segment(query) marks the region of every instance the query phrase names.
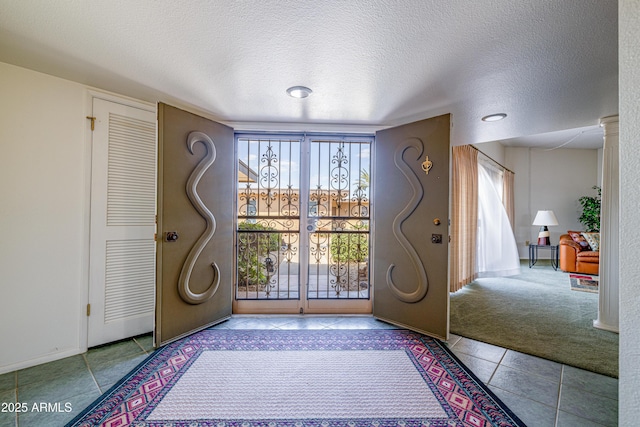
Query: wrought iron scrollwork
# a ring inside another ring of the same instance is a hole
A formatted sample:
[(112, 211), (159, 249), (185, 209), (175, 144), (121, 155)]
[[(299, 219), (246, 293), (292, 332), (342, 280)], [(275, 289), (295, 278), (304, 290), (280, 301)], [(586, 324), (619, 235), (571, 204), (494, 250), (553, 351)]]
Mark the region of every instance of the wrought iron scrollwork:
[[(278, 138), (238, 138), (242, 184), (238, 187), (238, 284), (236, 290), (236, 299), (291, 299), (300, 297), (300, 282), (308, 280), (307, 298), (369, 298), (368, 255), (369, 193), (368, 188), (369, 140), (351, 142), (344, 140), (307, 140), (312, 161), (302, 163), (308, 165), (309, 181), (297, 175), (296, 160), (306, 145), (301, 140)], [(304, 230), (308, 252), (300, 254), (300, 230)], [(301, 260), (307, 262), (309, 277), (299, 277)], [(309, 188), (299, 188), (300, 183), (310, 182)], [(278, 249), (273, 249), (271, 240), (277, 241)], [(306, 207), (305, 212), (300, 211), (301, 203)]]
[(281, 233), (281, 242), (282, 240), (281, 252), (283, 259), (289, 264), (295, 259), (298, 253), (298, 247), (299, 233), (288, 233), (284, 232), (286, 233)]
[(283, 216), (296, 217), (299, 215), (299, 196), (298, 192), (294, 190), (292, 185), (287, 185), (286, 190), (281, 193), (280, 198), (283, 203), (279, 213)]
[(328, 204), (329, 200), (329, 194), (327, 190), (323, 190), (321, 185), (317, 185), (315, 189), (311, 191), (309, 196), (310, 204), (310, 209), (309, 216), (320, 217), (328, 216), (330, 212)]
[(239, 189), (238, 197), (240, 202), (239, 211), (239, 216), (255, 216), (257, 213), (257, 199), (256, 195), (254, 191), (249, 183), (247, 183), (244, 189)]
[(349, 189), (349, 171), (347, 167), (349, 160), (344, 151), (344, 143), (340, 143), (336, 152), (333, 156), (331, 162), (332, 164), (336, 165), (331, 171), (331, 179), (330, 183), (332, 191), (331, 192), (331, 199), (335, 202), (338, 215), (340, 215), (342, 204), (345, 198), (348, 197)]
[(353, 217), (369, 217), (368, 199), (367, 194), (365, 189), (362, 185), (358, 185), (351, 200), (352, 204), (350, 211), (350, 215)]
[(314, 260), (316, 264), (320, 264), (327, 255), (329, 237), (329, 233), (314, 233), (310, 235), (310, 253)]
[(278, 160), (277, 156), (273, 149), (271, 143), (267, 148), (266, 152), (262, 154), (261, 162), (263, 165), (260, 169), (260, 180), (262, 191), (260, 194), (261, 200), (264, 201), (268, 211), (272, 211), (272, 203), (278, 199), (279, 175), (279, 171), (277, 166)]

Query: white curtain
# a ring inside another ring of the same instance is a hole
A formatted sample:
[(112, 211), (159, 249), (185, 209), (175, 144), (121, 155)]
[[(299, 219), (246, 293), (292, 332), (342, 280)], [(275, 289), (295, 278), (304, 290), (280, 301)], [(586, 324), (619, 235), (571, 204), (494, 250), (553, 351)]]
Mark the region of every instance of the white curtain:
[(520, 273), (520, 261), (516, 242), (508, 216), (502, 201), (503, 183), (502, 172), (479, 160), (478, 165), (478, 224), (477, 247), (477, 261), (478, 277), (489, 277), (514, 275)]

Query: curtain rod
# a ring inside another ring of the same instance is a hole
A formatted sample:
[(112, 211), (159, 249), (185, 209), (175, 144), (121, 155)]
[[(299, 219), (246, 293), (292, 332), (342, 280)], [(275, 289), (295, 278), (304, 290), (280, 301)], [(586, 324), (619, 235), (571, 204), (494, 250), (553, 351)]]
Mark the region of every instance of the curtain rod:
[(481, 154), (483, 155), (491, 161), (503, 169), (512, 173), (515, 175), (515, 172), (514, 172), (508, 168), (507, 168), (500, 163), (495, 160), (489, 156), (473, 145), (470, 144), (470, 146)]

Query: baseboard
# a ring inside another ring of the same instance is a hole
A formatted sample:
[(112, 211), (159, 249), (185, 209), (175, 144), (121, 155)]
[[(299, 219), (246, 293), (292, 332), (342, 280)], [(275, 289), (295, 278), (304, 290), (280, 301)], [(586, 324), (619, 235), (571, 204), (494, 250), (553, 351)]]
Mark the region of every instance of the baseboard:
[(593, 320), (593, 326), (598, 329), (604, 330), (612, 332), (620, 334), (619, 333), (619, 327), (605, 324), (597, 320)]
[(0, 366), (0, 374), (3, 374), (19, 370), (28, 368), (42, 364), (54, 361), (86, 352), (86, 349), (71, 349), (60, 352), (53, 353), (33, 359), (28, 360), (8, 365)]

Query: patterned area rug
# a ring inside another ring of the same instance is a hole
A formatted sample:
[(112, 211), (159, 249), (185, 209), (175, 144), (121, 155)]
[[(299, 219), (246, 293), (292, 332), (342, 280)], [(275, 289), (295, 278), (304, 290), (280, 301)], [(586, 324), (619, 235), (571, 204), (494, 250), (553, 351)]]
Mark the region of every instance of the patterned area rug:
[(594, 293), (598, 293), (598, 286), (599, 282), (598, 280), (598, 276), (585, 275), (581, 274), (570, 274), (571, 289), (577, 291), (589, 292)]
[(524, 426), (522, 422), (472, 374), (461, 364), (445, 345), (434, 339), (407, 330), (339, 330), (321, 331), (229, 330), (214, 329), (203, 331), (159, 349), (66, 426), (71, 427), (105, 426), (168, 427), (294, 427), (435, 426)]

